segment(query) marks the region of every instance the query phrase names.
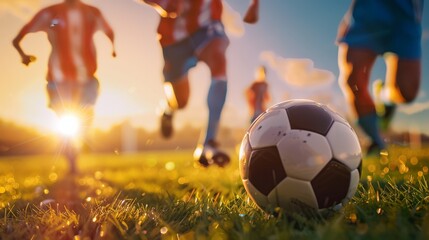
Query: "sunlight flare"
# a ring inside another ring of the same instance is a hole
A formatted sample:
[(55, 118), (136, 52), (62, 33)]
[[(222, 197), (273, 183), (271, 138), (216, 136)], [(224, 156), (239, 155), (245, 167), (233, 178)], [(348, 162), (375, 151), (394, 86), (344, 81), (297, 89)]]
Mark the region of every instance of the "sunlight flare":
[(61, 134), (65, 136), (72, 137), (76, 136), (79, 132), (81, 126), (80, 125), (80, 119), (76, 114), (72, 113), (68, 113), (61, 116), (60, 116), (59, 120), (57, 124), (57, 131)]

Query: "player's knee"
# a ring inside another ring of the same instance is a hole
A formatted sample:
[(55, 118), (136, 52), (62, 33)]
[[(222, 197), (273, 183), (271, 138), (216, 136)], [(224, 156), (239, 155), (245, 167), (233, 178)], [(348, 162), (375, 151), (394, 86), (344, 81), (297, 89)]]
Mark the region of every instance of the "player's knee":
[(186, 107), (188, 103), (188, 99), (186, 98), (178, 98), (177, 101), (177, 105), (178, 109), (182, 109)]
[(410, 103), (414, 101), (416, 99), (417, 95), (417, 91), (401, 91), (401, 94), (403, 98), (405, 103)]

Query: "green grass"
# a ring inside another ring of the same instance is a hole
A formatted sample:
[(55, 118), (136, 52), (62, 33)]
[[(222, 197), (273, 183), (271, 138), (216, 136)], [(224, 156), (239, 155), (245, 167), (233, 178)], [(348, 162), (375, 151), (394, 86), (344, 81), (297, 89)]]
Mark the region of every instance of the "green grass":
[(64, 159), (58, 156), (13, 157), (0, 159), (0, 239), (217, 239), (429, 239), (429, 193), (428, 178), (429, 148), (412, 149), (392, 146), (389, 157), (369, 157), (364, 159), (361, 183), (354, 198), (340, 211), (307, 215), (287, 214), (280, 210), (274, 215), (263, 213), (248, 197), (241, 183), (236, 155), (231, 165), (224, 169), (214, 167), (207, 169), (195, 168), (190, 151), (149, 152), (136, 154), (84, 155), (79, 160), (80, 174), (74, 177), (66, 174), (67, 166)]

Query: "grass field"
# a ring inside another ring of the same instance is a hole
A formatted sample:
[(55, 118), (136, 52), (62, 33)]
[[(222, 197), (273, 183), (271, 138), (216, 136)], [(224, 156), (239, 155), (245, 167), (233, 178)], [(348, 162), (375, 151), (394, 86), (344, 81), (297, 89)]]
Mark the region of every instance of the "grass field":
[(428, 183), (429, 147), (414, 149), (403, 147), (391, 147), (389, 157), (369, 157), (364, 159), (361, 183), (354, 198), (340, 211), (313, 215), (286, 214), (280, 210), (274, 215), (263, 213), (248, 197), (241, 183), (236, 155), (231, 165), (224, 169), (214, 167), (207, 169), (193, 167), (191, 151), (146, 152), (137, 154), (83, 155), (79, 161), (80, 174), (74, 177), (66, 174), (67, 168), (65, 160), (58, 156), (44, 156), (0, 158), (0, 239), (209, 239), (429, 239), (429, 188)]

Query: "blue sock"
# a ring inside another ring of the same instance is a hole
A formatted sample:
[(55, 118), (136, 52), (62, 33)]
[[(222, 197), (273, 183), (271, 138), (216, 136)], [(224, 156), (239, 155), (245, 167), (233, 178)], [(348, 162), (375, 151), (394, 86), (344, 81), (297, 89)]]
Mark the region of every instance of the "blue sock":
[(227, 81), (215, 79), (213, 78), (210, 85), (207, 98), (207, 102), (209, 113), (208, 123), (207, 127), (206, 136), (204, 142), (205, 145), (209, 140), (215, 140), (218, 129), (220, 119), (222, 110), (225, 102), (227, 90)]
[(359, 117), (358, 122), (359, 125), (361, 126), (363, 130), (372, 140), (375, 143), (381, 148), (385, 148), (385, 144), (379, 133), (378, 121), (378, 117), (376, 113), (373, 113), (365, 116)]

